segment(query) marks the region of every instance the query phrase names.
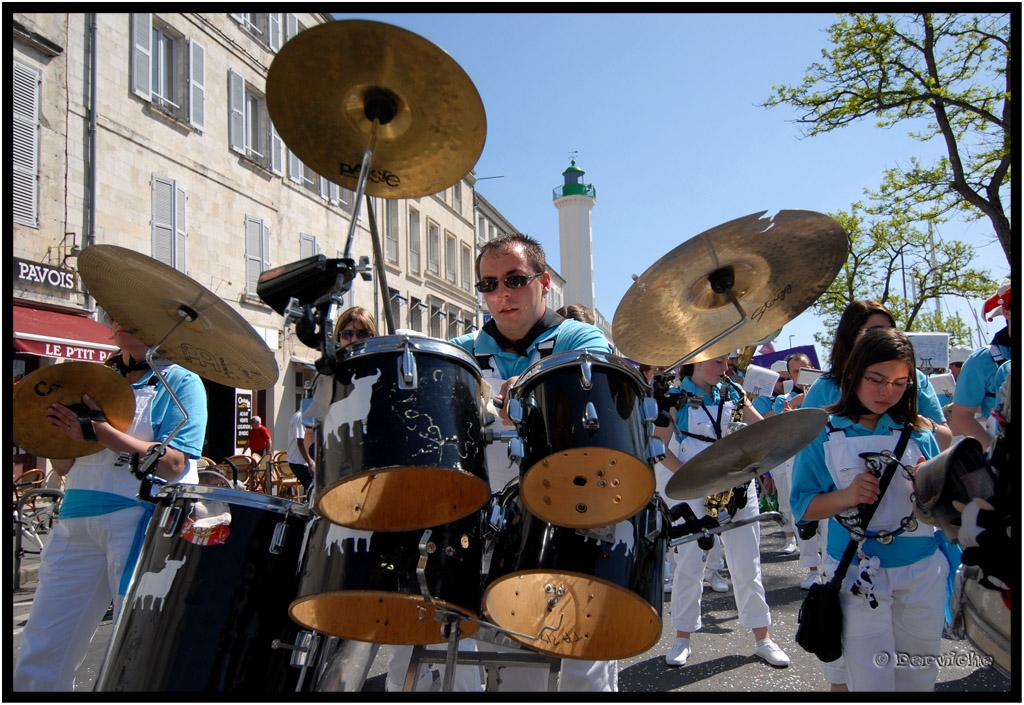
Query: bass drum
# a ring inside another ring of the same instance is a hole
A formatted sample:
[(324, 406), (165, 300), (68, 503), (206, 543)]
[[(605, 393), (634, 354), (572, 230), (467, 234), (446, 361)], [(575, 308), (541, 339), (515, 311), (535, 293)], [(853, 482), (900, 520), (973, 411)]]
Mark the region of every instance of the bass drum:
[(288, 617), (287, 608), (298, 587), (298, 560), (309, 508), (285, 499), (224, 488), (192, 485), (167, 485), (156, 496), (157, 505), (95, 688), (104, 692), (156, 692), (187, 691), (264, 693), (296, 691), (302, 669), (293, 663), (295, 651), (286, 647), (309, 640)]
[[(371, 532), (348, 528), (318, 517), (311, 519), (303, 546), (298, 596), (290, 605), (289, 613), (297, 623), (317, 632), (353, 641), (397, 645), (421, 645), (446, 642), (437, 608), (469, 618), (477, 618), (482, 592), (480, 574), (483, 547), (481, 537), (483, 510), (455, 522), (425, 530), (402, 532)], [(459, 626), (463, 636), (470, 636), (478, 629), (475, 623), (466, 620)], [(418, 569), (422, 569), (423, 586)]]
[(368, 531), (404, 531), (440, 525), (466, 516), (486, 505), (490, 491), (484, 455), (482, 412), (486, 401), (479, 367), (473, 357), (454, 344), (422, 337), (394, 336), (369, 339), (348, 345), (333, 366), (333, 398), (318, 429), (315, 512), (338, 524)]
[(657, 416), (657, 405), (646, 382), (634, 366), (612, 355), (588, 351), (553, 354), (529, 367), (511, 388), (509, 413), (518, 428), (521, 452), (520, 478), (522, 502), (535, 516), (559, 526), (581, 528), (606, 526), (633, 517), (650, 502), (656, 489), (652, 457), (661, 443), (647, 432), (649, 425)]
[(527, 647), (559, 657), (594, 660), (611, 660), (631, 657), (649, 650), (661, 637), (664, 567), (670, 522), (664, 501), (656, 497), (645, 509), (628, 520), (601, 529), (574, 529), (555, 526), (539, 519), (523, 506), (515, 483), (496, 496), (496, 536), (483, 598), (483, 611), (491, 621)]

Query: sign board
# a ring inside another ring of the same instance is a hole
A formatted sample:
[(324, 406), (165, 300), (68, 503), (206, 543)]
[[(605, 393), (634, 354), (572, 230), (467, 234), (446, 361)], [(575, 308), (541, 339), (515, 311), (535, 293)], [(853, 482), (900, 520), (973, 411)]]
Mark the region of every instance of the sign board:
[(949, 334), (933, 332), (906, 332), (907, 337), (911, 340), (914, 347), (917, 367), (926, 369), (949, 368)]
[(236, 420), (235, 424), (236, 434), (235, 447), (245, 447), (251, 426), (252, 406), (252, 395), (245, 393), (236, 393)]
[(941, 374), (932, 375), (928, 378), (932, 385), (937, 395), (952, 398), (955, 390), (956, 383), (951, 373), (943, 373)]
[(744, 379), (743, 388), (751, 398), (759, 396), (766, 396), (771, 397), (774, 391), (774, 387), (776, 382), (780, 376), (777, 372), (752, 364), (747, 367)]

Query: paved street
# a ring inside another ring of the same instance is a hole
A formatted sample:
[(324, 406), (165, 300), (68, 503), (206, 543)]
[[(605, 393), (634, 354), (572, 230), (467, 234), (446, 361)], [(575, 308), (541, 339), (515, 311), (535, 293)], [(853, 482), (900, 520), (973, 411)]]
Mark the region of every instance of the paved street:
[[(774, 620), (770, 634), (791, 657), (793, 665), (784, 669), (772, 668), (753, 656), (753, 639), (749, 631), (738, 626), (732, 592), (717, 594), (706, 588), (703, 607), (704, 629), (692, 637), (693, 654), (685, 668), (666, 667), (663, 656), (674, 641), (667, 598), (663, 608), (663, 636), (651, 650), (638, 656), (621, 660), (619, 666), (619, 686), (621, 692), (646, 693), (674, 691), (734, 693), (752, 692), (773, 693), (824, 692), (825, 685), (818, 662), (814, 657), (801, 651), (793, 642), (797, 611), (805, 593), (798, 586), (804, 574), (795, 557), (778, 554), (785, 540), (781, 531), (769, 524), (762, 533), (762, 561), (765, 585)], [(974, 693), (1010, 693), (1010, 681), (988, 664), (989, 659), (966, 641), (943, 640), (941, 656), (964, 665), (942, 666), (936, 691)], [(12, 664), (18, 652), (21, 635), (36, 585), (31, 558), (24, 568), (22, 589), (13, 594), (13, 637)], [(98, 631), (76, 682), (76, 691), (91, 691), (112, 633), (112, 623), (107, 619)], [(373, 662), (362, 692), (383, 692), (386, 649), (380, 648)]]

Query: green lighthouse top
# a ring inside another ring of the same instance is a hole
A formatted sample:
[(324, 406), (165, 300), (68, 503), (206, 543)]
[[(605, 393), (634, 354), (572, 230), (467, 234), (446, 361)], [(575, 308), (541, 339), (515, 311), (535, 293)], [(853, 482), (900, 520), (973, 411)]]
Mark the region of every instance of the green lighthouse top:
[(563, 172), (564, 180), (564, 185), (553, 190), (553, 198), (556, 200), (564, 196), (577, 195), (589, 196), (596, 199), (596, 191), (593, 186), (583, 183), (582, 178), (585, 173), (581, 168), (576, 165), (575, 159), (572, 159), (569, 167)]

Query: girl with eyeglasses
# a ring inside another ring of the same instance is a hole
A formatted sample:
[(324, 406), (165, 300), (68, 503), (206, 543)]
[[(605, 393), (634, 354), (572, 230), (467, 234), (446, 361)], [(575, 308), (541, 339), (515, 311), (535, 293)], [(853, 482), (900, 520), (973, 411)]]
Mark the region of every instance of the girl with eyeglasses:
[(358, 340), (364, 340), (379, 335), (374, 318), (366, 309), (357, 306), (349, 308), (340, 315), (335, 325), (334, 336), (335, 340), (343, 346)]
[[(792, 479), (791, 506), (797, 521), (828, 520), (824, 571), (829, 579), (834, 573), (852, 536), (860, 542), (840, 591), (846, 685), (853, 691), (932, 691), (938, 674), (938, 659), (944, 620), (946, 583), (951, 567), (942, 551), (940, 534), (934, 526), (917, 522), (913, 513), (912, 474), (917, 464), (940, 453), (935, 436), (918, 417), (914, 350), (908, 336), (890, 327), (868, 331), (852, 350), (844, 370), (839, 401), (825, 409), (830, 413), (828, 425), (819, 436), (796, 456)], [(882, 494), (879, 480), (888, 462), (885, 452), (893, 452), (905, 427), (909, 428), (909, 439), (890, 484)], [(877, 502), (882, 499), (868, 527), (858, 524), (859, 507)]]

